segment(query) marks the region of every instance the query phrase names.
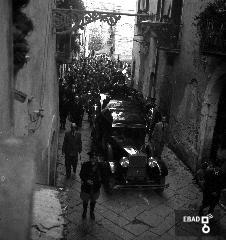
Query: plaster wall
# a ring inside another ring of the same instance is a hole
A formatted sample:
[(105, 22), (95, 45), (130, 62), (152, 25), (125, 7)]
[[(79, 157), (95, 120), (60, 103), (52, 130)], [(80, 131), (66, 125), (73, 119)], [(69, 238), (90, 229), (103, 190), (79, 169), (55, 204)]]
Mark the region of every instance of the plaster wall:
[(134, 61), (132, 72), (134, 72), (134, 78), (133, 80), (134, 84), (134, 88), (138, 89), (138, 85), (140, 78), (140, 74), (142, 73), (141, 64), (142, 56), (143, 54), (141, 50), (141, 45), (140, 43), (143, 39), (143, 37), (138, 35), (137, 32), (137, 27), (135, 27), (135, 35), (133, 41), (133, 54), (132, 52), (133, 59), (133, 63)]
[(155, 74), (156, 66), (156, 53), (157, 55), (156, 41), (154, 38), (150, 37), (149, 44), (146, 46), (148, 47), (145, 55), (143, 61), (144, 66), (143, 79), (143, 90), (142, 88), (143, 96), (146, 98), (150, 95), (152, 87), (154, 86), (154, 83), (152, 81), (155, 79), (151, 79), (151, 75), (152, 73)]
[(30, 239), (29, 236), (30, 231), (32, 214), (31, 215), (32, 210), (33, 192), (35, 180), (35, 162), (40, 158), (39, 153), (38, 142), (33, 138), (15, 137), (1, 138), (0, 136), (0, 167), (1, 165), (0, 172), (1, 179), (0, 198), (1, 217), (0, 226), (0, 240), (7, 240), (14, 239), (21, 240)]
[(138, 36), (135, 35), (134, 39), (133, 50), (133, 61), (135, 62), (134, 79), (134, 87), (143, 93), (143, 96), (146, 98), (151, 95), (154, 95), (153, 90), (155, 93), (155, 87), (154, 78), (150, 76), (154, 74), (155, 74), (156, 68), (156, 53), (157, 55), (156, 43), (155, 39), (153, 37), (149, 37), (149, 39), (143, 37), (143, 36), (136, 35)]
[(13, 64), (12, 51), (11, 22), (11, 1), (0, 0), (0, 26), (1, 30), (0, 39), (1, 44), (0, 59), (0, 113), (1, 111), (0, 118), (0, 135), (7, 135), (12, 132), (13, 123), (12, 106), (12, 100), (11, 102), (12, 96), (12, 74), (13, 70), (12, 68)]
[[(28, 38), (30, 48), (28, 64), (18, 73), (16, 81), (16, 89), (17, 89), (27, 94), (27, 100), (23, 103), (16, 101), (14, 102), (15, 110), (15, 134), (18, 136), (34, 135), (41, 140), (41, 150), (42, 156), (36, 164), (37, 166), (37, 177), (36, 182), (44, 184), (50, 184), (50, 172), (56, 169), (49, 169), (51, 168), (55, 168), (55, 164), (57, 155), (54, 156), (50, 154), (53, 149), (57, 147), (57, 141), (52, 141), (53, 134), (58, 138), (58, 86), (56, 69), (55, 54), (56, 49), (55, 42), (55, 36), (53, 32), (52, 10), (55, 6), (54, 1), (48, 0), (32, 0), (25, 11), (26, 13), (32, 20), (34, 25), (34, 30)], [(36, 111), (41, 109), (43, 109), (43, 117), (37, 116)], [(55, 146), (50, 146), (52, 142)]]
[[(135, 33), (133, 41), (132, 61), (136, 63), (133, 66), (132, 72), (134, 72), (133, 87), (140, 91), (141, 92), (143, 92), (145, 96), (148, 95), (149, 89), (149, 84), (150, 74), (153, 70), (153, 65), (155, 57), (155, 43), (154, 39), (149, 39), (145, 37), (145, 33), (143, 29), (137, 24), (135, 26)], [(145, 92), (142, 91), (145, 89)], [(148, 87), (148, 89), (145, 88)]]
[(173, 79), (171, 78), (173, 67), (170, 63), (169, 65), (168, 63), (165, 51), (159, 50), (158, 51), (158, 56), (156, 70), (156, 82), (155, 87), (156, 91), (155, 95), (157, 104), (160, 108), (161, 113), (165, 115), (169, 118), (170, 112), (170, 105), (172, 98), (173, 90), (173, 86), (174, 82), (170, 79)]

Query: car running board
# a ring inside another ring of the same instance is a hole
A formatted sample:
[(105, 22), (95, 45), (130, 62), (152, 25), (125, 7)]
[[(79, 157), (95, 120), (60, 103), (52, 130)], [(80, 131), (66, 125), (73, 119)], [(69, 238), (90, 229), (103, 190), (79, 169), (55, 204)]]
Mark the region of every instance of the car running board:
[(168, 188), (169, 186), (169, 184), (166, 184), (162, 185), (116, 185), (112, 188), (115, 189), (122, 189), (137, 188), (146, 188), (155, 189), (164, 188)]

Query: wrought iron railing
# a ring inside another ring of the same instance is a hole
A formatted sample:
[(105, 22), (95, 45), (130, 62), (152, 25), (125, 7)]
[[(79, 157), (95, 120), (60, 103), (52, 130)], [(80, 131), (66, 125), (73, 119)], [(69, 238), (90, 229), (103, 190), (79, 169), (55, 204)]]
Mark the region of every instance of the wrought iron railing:
[(161, 16), (157, 14), (149, 14), (148, 17), (138, 19), (138, 24), (145, 25), (149, 26), (152, 31), (157, 35), (158, 45), (159, 48), (165, 50), (170, 51), (179, 52), (180, 48), (180, 41), (181, 25), (177, 24), (176, 24), (167, 16)]
[(206, 22), (202, 29), (200, 39), (200, 48), (201, 52), (206, 53), (218, 55), (226, 55), (226, 22), (219, 23), (217, 24), (213, 21), (206, 21)]
[(198, 34), (200, 39), (200, 51), (203, 53), (219, 55), (226, 55), (226, 5), (225, 0), (215, 0), (207, 4), (206, 8), (196, 16), (194, 20), (195, 20), (194, 24), (196, 25)]

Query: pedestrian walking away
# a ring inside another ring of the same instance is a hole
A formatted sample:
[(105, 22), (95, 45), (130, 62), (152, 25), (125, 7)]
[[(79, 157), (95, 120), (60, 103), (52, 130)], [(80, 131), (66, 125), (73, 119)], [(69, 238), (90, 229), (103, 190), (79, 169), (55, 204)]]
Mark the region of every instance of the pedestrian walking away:
[(71, 123), (71, 130), (65, 133), (62, 150), (62, 153), (65, 154), (65, 163), (66, 173), (66, 177), (69, 178), (71, 177), (71, 167), (73, 167), (73, 171), (75, 175), (76, 173), (76, 171), (78, 159), (78, 154), (81, 154), (82, 148), (81, 134), (82, 133), (78, 132), (78, 127), (75, 123)]
[(100, 193), (101, 181), (102, 183), (101, 174), (101, 170), (99, 164), (97, 160), (97, 156), (94, 152), (90, 152), (88, 153), (89, 157), (89, 161), (83, 163), (81, 168), (80, 175), (81, 181), (82, 179), (81, 186), (81, 192), (80, 196), (83, 201), (83, 211), (82, 218), (85, 219), (86, 217), (88, 205), (88, 204), (90, 200), (90, 219), (95, 220), (94, 210), (95, 208), (96, 201), (99, 197)]

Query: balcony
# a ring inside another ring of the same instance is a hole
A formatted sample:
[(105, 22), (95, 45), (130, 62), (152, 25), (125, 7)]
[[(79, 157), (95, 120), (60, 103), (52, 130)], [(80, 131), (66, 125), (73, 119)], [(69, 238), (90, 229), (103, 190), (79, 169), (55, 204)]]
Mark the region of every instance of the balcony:
[(203, 34), (201, 35), (200, 42), (200, 52), (206, 55), (217, 55), (226, 56), (226, 23), (224, 22), (218, 25), (216, 25), (212, 22), (208, 22), (203, 30)]
[(181, 25), (175, 24), (168, 16), (164, 16), (160, 17), (159, 15), (155, 14), (149, 14), (149, 16), (144, 18), (140, 17), (140, 19), (138, 19), (138, 23), (141, 27), (145, 29), (145, 28), (149, 27), (150, 31), (156, 36), (157, 40), (158, 47), (159, 49), (167, 51), (169, 53), (178, 54), (180, 51), (180, 33)]
[(195, 18), (196, 25), (198, 34), (200, 39), (200, 51), (202, 54), (211, 55), (215, 55), (226, 56), (226, 7), (225, 0), (215, 0), (207, 5), (205, 9), (197, 16)]

